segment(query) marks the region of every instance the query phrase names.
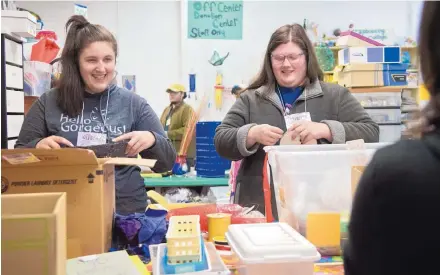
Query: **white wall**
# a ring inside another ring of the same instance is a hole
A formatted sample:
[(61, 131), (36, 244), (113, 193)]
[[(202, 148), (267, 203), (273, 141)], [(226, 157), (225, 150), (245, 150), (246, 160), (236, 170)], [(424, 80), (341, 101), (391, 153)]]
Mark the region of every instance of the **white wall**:
[(117, 62), (118, 80), (124, 75), (136, 75), (137, 93), (146, 98), (159, 117), (168, 103), (168, 97), (165, 91), (169, 84), (180, 80), (180, 12), (180, 4), (176, 1), (52, 1), (17, 1), (17, 6), (34, 11), (42, 17), (46, 29), (55, 31), (58, 36), (60, 45), (64, 45), (65, 35), (64, 26), (70, 16), (73, 15), (74, 3), (83, 4), (88, 7), (88, 18), (92, 23), (104, 25), (117, 37), (119, 49), (119, 55)]
[[(73, 14), (73, 3), (81, 3), (88, 6), (88, 17), (91, 22), (102, 24), (116, 35), (119, 45), (119, 57), (117, 62), (118, 78), (124, 74), (135, 74), (137, 79), (137, 92), (148, 100), (159, 116), (168, 102), (168, 97), (164, 91), (169, 84), (179, 81), (188, 87), (188, 74), (191, 68), (195, 69), (197, 76), (197, 88), (200, 98), (203, 93), (210, 95), (212, 104), (213, 87), (216, 70), (207, 62), (215, 48), (222, 54), (231, 53), (222, 69), (226, 86), (247, 82), (257, 73), (261, 65), (262, 55), (272, 32), (281, 25), (295, 22), (302, 23), (304, 18), (319, 23), (319, 29), (328, 33), (337, 28), (345, 29), (351, 21), (358, 28), (392, 28), (397, 36), (415, 36), (417, 27), (421, 1), (406, 2), (400, 1), (257, 1), (244, 0), (244, 8), (243, 39), (238, 41), (206, 40), (187, 40), (187, 5), (186, 1), (99, 1), (79, 2), (63, 1), (57, 2), (29, 1), (25, 2), (17, 1), (18, 6), (35, 11), (43, 18), (46, 28), (56, 31), (61, 41), (65, 38), (64, 25), (69, 16)], [(220, 120), (234, 100), (228, 98), (220, 112), (211, 107), (203, 118)], [(198, 103), (192, 99), (188, 101), (195, 107)]]

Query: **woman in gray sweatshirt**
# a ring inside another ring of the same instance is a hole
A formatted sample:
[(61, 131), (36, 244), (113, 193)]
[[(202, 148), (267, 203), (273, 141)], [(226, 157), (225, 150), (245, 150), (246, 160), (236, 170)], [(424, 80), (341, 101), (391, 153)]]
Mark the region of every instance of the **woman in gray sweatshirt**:
[[(113, 35), (103, 26), (91, 24), (82, 16), (72, 16), (66, 24), (67, 35), (61, 58), (62, 74), (57, 87), (45, 93), (35, 102), (26, 116), (15, 147), (20, 148), (31, 148), (54, 149), (65, 147), (96, 145), (126, 140), (128, 143), (126, 153), (128, 157), (136, 157), (139, 153), (143, 158), (156, 159), (155, 172), (165, 172), (171, 170), (176, 157), (176, 153), (170, 141), (166, 136), (158, 118), (145, 99), (134, 93), (111, 84), (114, 78), (117, 52), (117, 42)], [(124, 215), (136, 212), (144, 213), (147, 203), (147, 198), (143, 180), (140, 174), (140, 168), (133, 166), (116, 166), (115, 171), (116, 197), (116, 213)]]

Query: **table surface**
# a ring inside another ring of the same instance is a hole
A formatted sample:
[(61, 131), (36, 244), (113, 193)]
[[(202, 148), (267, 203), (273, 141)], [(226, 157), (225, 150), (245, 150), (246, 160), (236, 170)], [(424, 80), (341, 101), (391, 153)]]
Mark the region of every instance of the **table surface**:
[(191, 177), (186, 177), (168, 176), (170, 177), (154, 178), (144, 178), (144, 183), (146, 187), (186, 187), (207, 186), (228, 186), (228, 178), (222, 177), (224, 178), (213, 178)]

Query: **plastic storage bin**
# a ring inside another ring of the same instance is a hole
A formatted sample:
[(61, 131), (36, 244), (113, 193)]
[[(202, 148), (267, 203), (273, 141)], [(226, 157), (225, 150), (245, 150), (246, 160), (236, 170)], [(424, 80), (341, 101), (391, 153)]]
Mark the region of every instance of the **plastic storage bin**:
[(401, 110), (396, 108), (397, 109), (366, 109), (366, 112), (370, 115), (371, 119), (377, 123), (400, 123), (401, 121)]
[(363, 107), (400, 107), (401, 105), (401, 93), (399, 92), (381, 92), (379, 93), (352, 93), (353, 96), (360, 102)]
[(265, 275), (269, 274), (284, 275), (300, 274), (303, 275), (314, 275), (314, 262), (320, 259), (320, 255), (315, 246), (308, 241), (302, 236), (288, 225), (284, 223), (269, 223), (265, 224), (244, 224), (230, 225), (226, 237), (232, 249), (237, 255), (245, 266), (245, 275)]
[[(197, 272), (189, 272), (183, 273), (186, 275), (229, 275), (230, 271), (226, 267), (222, 261), (214, 246), (214, 244), (210, 243), (205, 243), (205, 248), (209, 269), (209, 270)], [(159, 245), (150, 245), (149, 248), (151, 259), (153, 266), (153, 271), (155, 275), (162, 275), (166, 274), (162, 264), (162, 260), (165, 254), (166, 244), (161, 244)]]
[(350, 212), (352, 200), (351, 183), (352, 166), (367, 165), (376, 150), (387, 145), (387, 143), (376, 143), (374, 144), (365, 144), (366, 150), (347, 150), (345, 144), (337, 145), (293, 146), (264, 147), (268, 154), (268, 162), (271, 168), (272, 180), (277, 205), (278, 217), (286, 217), (289, 224), (298, 228), (300, 233), (305, 234), (306, 230), (306, 220), (309, 212)]
[(229, 169), (232, 162), (228, 160), (219, 156), (216, 150), (214, 143), (215, 128), (221, 123), (216, 121), (209, 121), (207, 122), (200, 122), (196, 124), (196, 163), (195, 168), (198, 176), (203, 177), (211, 178), (220, 177), (225, 177), (225, 171)]

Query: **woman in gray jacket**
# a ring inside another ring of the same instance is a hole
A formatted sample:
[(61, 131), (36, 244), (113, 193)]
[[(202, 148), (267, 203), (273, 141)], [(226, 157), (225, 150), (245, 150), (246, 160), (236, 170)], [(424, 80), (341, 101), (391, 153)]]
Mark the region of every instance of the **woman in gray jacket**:
[[(338, 85), (322, 82), (323, 74), (319, 66), (313, 47), (302, 26), (298, 24), (281, 26), (272, 35), (266, 51), (262, 70), (254, 82), (241, 94), (216, 130), (215, 141), (217, 152), (222, 156), (232, 160), (243, 160), (236, 181), (236, 203), (243, 205), (256, 205), (260, 211), (264, 211), (264, 201), (262, 176), (265, 154), (263, 147), (279, 144), (281, 138), (291, 139), (303, 144), (331, 143), (336, 144), (357, 139), (363, 139), (368, 143), (379, 141), (379, 127), (369, 116), (360, 104), (347, 89)], [(273, 210), (276, 199), (272, 198)]]

